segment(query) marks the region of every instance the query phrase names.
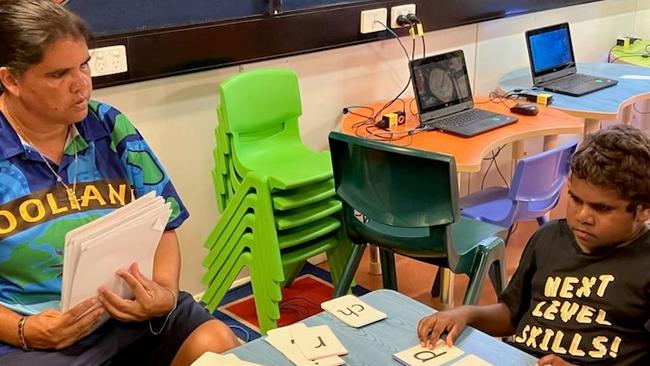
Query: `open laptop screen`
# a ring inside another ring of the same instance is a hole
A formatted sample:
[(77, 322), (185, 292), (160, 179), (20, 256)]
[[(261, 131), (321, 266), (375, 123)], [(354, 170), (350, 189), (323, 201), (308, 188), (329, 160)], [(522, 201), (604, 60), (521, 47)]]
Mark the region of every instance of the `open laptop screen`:
[(411, 61), (411, 71), (414, 83), (415, 94), (419, 110), (421, 116), (431, 112), (439, 111), (446, 108), (455, 109), (450, 107), (456, 106), (461, 104), (472, 103), (472, 98), (469, 80), (464, 57), (462, 50), (460, 50), (438, 55), (432, 56), (422, 59)]
[(533, 76), (538, 76), (544, 74), (567, 69), (575, 65), (568, 23), (563, 23), (558, 25), (527, 31), (526, 35), (527, 42)]

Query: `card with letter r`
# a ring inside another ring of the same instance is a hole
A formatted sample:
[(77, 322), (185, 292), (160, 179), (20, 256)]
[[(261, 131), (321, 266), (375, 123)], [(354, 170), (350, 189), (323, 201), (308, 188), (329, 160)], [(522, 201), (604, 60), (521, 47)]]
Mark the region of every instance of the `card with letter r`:
[(457, 358), (465, 353), (462, 350), (454, 346), (450, 347), (443, 341), (440, 339), (432, 349), (418, 345), (394, 354), (393, 358), (400, 363), (406, 366), (424, 365), (429, 366), (438, 366)]
[(296, 344), (304, 356), (310, 360), (315, 360), (327, 357), (343, 355), (348, 353), (346, 349), (333, 332), (327, 325), (322, 325), (301, 329), (296, 329), (291, 331)]
[(353, 295), (346, 295), (322, 303), (321, 305), (322, 309), (328, 312), (350, 326), (358, 328), (387, 318), (386, 314), (372, 307)]
[(300, 330), (307, 329), (307, 326), (301, 323), (297, 323), (285, 327), (269, 330), (267, 335), (264, 340), (279, 351), (292, 362), (295, 366), (337, 366), (345, 364), (344, 360), (337, 356), (324, 358), (314, 361), (307, 359), (302, 353), (296, 344), (292, 332), (300, 333)]

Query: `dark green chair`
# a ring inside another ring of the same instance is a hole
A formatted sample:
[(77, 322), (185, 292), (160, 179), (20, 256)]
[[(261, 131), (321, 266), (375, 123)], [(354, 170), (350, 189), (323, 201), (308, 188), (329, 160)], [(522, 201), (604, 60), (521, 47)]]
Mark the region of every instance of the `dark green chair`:
[(464, 304), (474, 304), (478, 300), (484, 280), (493, 265), (495, 290), (500, 293), (505, 285), (504, 241), (499, 237), (505, 230), (497, 226), (462, 217), (459, 213), (457, 175), (455, 162), (452, 156), (401, 147), (331, 131), (329, 138), (336, 192), (343, 203), (343, 225), (354, 246), (335, 291), (336, 297), (346, 294), (367, 243), (377, 245), (380, 249), (384, 287), (397, 290), (394, 252), (449, 269), (455, 273), (469, 275), (470, 281), (464, 300)]

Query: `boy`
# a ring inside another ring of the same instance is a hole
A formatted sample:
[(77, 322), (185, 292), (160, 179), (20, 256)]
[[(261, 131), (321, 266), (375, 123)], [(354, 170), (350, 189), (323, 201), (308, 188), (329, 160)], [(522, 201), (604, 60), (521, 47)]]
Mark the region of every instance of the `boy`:
[(531, 238), (522, 255), (519, 267), (495, 306), (464, 306), (434, 314), (421, 320), (417, 332), (423, 346), (432, 345), (446, 332), (446, 341), (450, 346), (467, 324), (494, 336), (513, 336), (513, 345), (540, 358), (538, 365), (650, 365), (650, 238), (646, 222), (650, 217), (650, 139), (641, 131), (626, 124), (590, 135), (573, 157), (568, 185), (569, 200), (565, 219), (550, 222), (539, 229)]

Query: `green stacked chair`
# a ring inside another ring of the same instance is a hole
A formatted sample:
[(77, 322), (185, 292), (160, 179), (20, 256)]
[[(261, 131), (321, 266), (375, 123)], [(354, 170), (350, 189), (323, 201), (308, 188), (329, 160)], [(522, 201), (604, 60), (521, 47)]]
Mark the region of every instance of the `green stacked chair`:
[[(500, 293), (505, 285), (504, 241), (498, 236), (506, 233), (504, 228), (460, 216), (458, 204), (458, 191), (455, 161), (451, 156), (397, 146), (331, 131), (329, 138), (337, 194), (343, 202), (343, 226), (354, 244), (353, 253), (349, 257), (342, 277), (337, 286), (335, 296), (346, 294), (367, 243), (373, 243), (381, 249), (382, 273), (385, 287), (397, 289), (394, 252), (450, 269), (455, 273), (467, 274), (471, 279), (464, 300), (464, 304), (475, 304), (479, 298), (482, 284), (490, 269), (494, 270), (496, 292)], [(433, 276), (423, 275), (423, 280), (430, 280)], [(363, 216), (362, 220), (357, 217), (359, 212)]]
[(334, 284), (338, 281), (346, 259), (351, 250), (351, 244), (342, 229), (340, 218), (342, 204), (335, 197), (331, 160), (328, 152), (315, 152), (304, 146), (299, 135), (298, 118), (302, 114), (297, 76), (290, 70), (261, 69), (240, 74), (222, 83), (220, 87), (221, 104), (217, 109), (218, 125), (215, 131), (217, 146), (213, 152), (215, 163), (212, 173), (218, 206), (222, 215), (206, 241), (205, 246), (208, 251), (203, 263), (207, 270), (202, 280), (208, 287), (202, 299), (213, 312), (242, 268), (247, 266), (250, 275), (260, 329), (264, 333), (275, 327), (280, 315), (278, 304), (282, 299), (281, 288), (290, 283), (300, 271), (308, 258), (326, 251)]

